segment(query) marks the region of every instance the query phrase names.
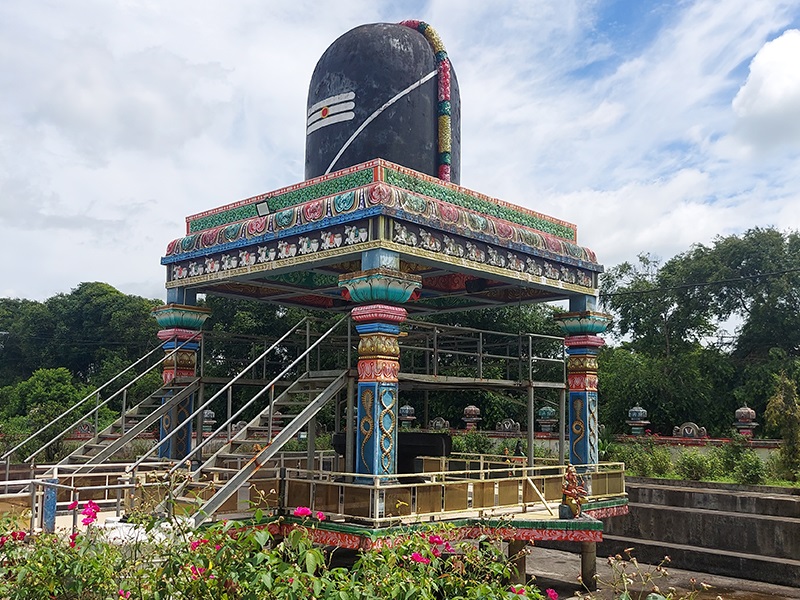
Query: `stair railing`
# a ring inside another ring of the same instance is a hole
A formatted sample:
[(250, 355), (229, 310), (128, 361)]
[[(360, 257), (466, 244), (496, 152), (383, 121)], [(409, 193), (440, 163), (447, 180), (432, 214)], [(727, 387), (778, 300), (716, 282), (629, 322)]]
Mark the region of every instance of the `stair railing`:
[[(310, 317), (304, 317), (271, 345), (217, 392), (198, 407), (182, 421), (174, 426), (172, 430), (144, 454), (133, 464), (126, 468), (126, 472), (134, 472), (143, 461), (152, 454), (195, 418), (213, 402), (231, 389), (234, 384), (259, 363), (302, 325), (310, 321)], [(196, 453), (205, 446), (206, 441), (210, 440), (225, 428), (248, 407), (276, 382), (282, 376), (297, 364), (297, 359), (289, 366), (282, 373), (266, 386), (243, 407), (230, 417), (215, 431), (205, 440), (193, 448), (188, 455), (184, 456), (170, 472), (174, 472), (188, 456)], [(322, 336), (319, 341), (323, 339), (341, 322), (341, 320)], [(303, 359), (311, 348), (307, 348), (301, 355)]]
[[(145, 355), (89, 394), (77, 403), (42, 427), (3, 455), (0, 460), (10, 461), (10, 457), (14, 452), (92, 398), (98, 399), (100, 392), (121, 376), (147, 359), (159, 350), (163, 351), (163, 344), (159, 344)], [(70, 424), (46, 443), (23, 460), (23, 464), (29, 462), (36, 456), (66, 435), (76, 426), (87, 418), (98, 413), (99, 409), (105, 406), (115, 398), (126, 391), (146, 375), (162, 365), (163, 361), (158, 361), (144, 371), (114, 393), (101, 403), (95, 402), (94, 408)], [(172, 357), (187, 344), (203, 333), (197, 332), (174, 349), (163, 358), (166, 360)], [(95, 436), (100, 432), (95, 431)]]
[[(308, 346), (305, 351), (296, 358), (247, 402), (241, 407), (204, 440), (197, 445), (191, 452), (193, 454), (198, 452), (215, 438), (220, 433), (225, 429), (267, 391), (272, 390), (275, 384), (298, 364), (309, 356), (312, 351), (318, 347), (320, 343), (332, 333), (344, 322), (349, 321), (349, 316), (344, 316), (324, 333), (313, 343)], [(182, 466), (182, 462), (179, 462), (168, 471), (171, 476)], [(129, 468), (132, 470), (138, 465), (134, 464)], [(270, 411), (272, 414), (272, 403), (270, 403)], [(175, 431), (171, 432), (170, 436), (177, 431), (177, 426)], [(184, 422), (184, 424), (191, 419), (187, 418)]]

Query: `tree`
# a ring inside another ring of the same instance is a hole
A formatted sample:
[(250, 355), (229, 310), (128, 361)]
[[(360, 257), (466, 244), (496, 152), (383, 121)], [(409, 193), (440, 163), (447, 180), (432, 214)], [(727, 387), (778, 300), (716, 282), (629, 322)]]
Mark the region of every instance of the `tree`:
[(60, 294), (49, 299), (45, 303), (52, 316), (53, 326), (53, 337), (46, 344), (56, 366), (64, 366), (81, 379), (88, 381), (102, 368), (103, 361), (109, 357), (109, 353), (122, 357), (128, 363), (133, 362), (157, 344), (156, 334), (159, 328), (150, 311), (159, 305), (159, 301), (124, 294), (107, 284), (94, 282), (81, 284), (69, 294)]
[(698, 305), (706, 305), (717, 319), (739, 318), (742, 323), (737, 332), (734, 354), (741, 361), (757, 362), (766, 358), (772, 348), (781, 348), (790, 356), (800, 356), (800, 236), (797, 232), (783, 233), (773, 228), (754, 228), (739, 236), (734, 235), (717, 238), (712, 246), (696, 245), (686, 253), (673, 258), (663, 269), (672, 277), (686, 286), (684, 294)]
[(776, 388), (774, 393), (770, 398), (767, 405), (766, 416), (769, 423), (780, 430), (783, 441), (780, 450), (780, 455), (783, 463), (793, 480), (800, 478), (800, 401), (798, 400), (797, 385), (784, 371), (776, 375)]
[(714, 331), (715, 327), (710, 310), (692, 299), (685, 291), (675, 287), (681, 282), (675, 268), (668, 264), (662, 268), (660, 260), (648, 254), (641, 254), (637, 265), (625, 262), (608, 270), (601, 278), (600, 294), (604, 309), (609, 310), (615, 314), (613, 328), (621, 335), (630, 337), (630, 347), (649, 355), (667, 357), (693, 348)]
[[(18, 434), (26, 436), (47, 425), (91, 392), (91, 387), (77, 383), (69, 371), (63, 367), (55, 369), (39, 369), (28, 379), (15, 385), (0, 388), (0, 404), (3, 408), (0, 414), (0, 420), (9, 421)], [(53, 439), (80, 415), (84, 413), (79, 409), (73, 415), (69, 415), (42, 432), (33, 443), (22, 449), (27, 454)], [(63, 448), (63, 443), (59, 441), (51, 445), (44, 453), (45, 460), (53, 461)], [(107, 420), (108, 414), (102, 416)]]
[(101, 384), (106, 380), (97, 381), (97, 376), (103, 369), (104, 362), (120, 359), (128, 365), (157, 344), (156, 334), (158, 326), (150, 311), (160, 302), (122, 293), (106, 283), (82, 283), (70, 293), (56, 295), (42, 303), (28, 300), (0, 299), (0, 331), (7, 331), (0, 354), (0, 374), (5, 382), (16, 382), (28, 378), (36, 369), (64, 367), (83, 381)]

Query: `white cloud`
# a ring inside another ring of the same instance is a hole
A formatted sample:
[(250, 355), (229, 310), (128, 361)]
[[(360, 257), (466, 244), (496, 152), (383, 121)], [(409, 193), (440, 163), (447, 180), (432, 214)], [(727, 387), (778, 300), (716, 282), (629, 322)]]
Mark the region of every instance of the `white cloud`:
[(766, 149), (789, 143), (800, 144), (800, 30), (791, 29), (764, 45), (752, 60), (747, 80), (733, 99), (732, 106), (738, 120), (737, 129), (740, 136), (748, 143), (759, 149)]

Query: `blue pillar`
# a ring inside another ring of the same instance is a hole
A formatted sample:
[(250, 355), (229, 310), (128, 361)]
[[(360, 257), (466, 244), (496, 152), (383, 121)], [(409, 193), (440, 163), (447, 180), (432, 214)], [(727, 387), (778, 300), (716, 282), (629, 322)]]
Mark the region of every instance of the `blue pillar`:
[(339, 281), (344, 298), (360, 304), (350, 311), (360, 338), (358, 349), (358, 396), (355, 462), (356, 473), (368, 475), (395, 475), (397, 462), (398, 396), (399, 345), (400, 323), (406, 319), (407, 311), (400, 304), (407, 302), (421, 285), (421, 277), (399, 272), (399, 254), (377, 248), (362, 254), (362, 271), (341, 275)]
[(594, 297), (578, 297), (570, 301), (570, 309), (579, 309), (556, 316), (556, 320), (566, 335), (565, 344), (567, 351), (568, 402), (569, 458), (572, 465), (594, 464), (598, 463), (598, 441), (599, 425), (598, 420), (597, 369), (597, 354), (605, 342), (596, 334), (604, 332), (611, 320), (609, 315), (589, 310), (594, 307)]
[[(198, 334), (210, 313), (210, 309), (184, 304), (171, 303), (152, 310), (158, 323), (162, 328), (157, 335), (163, 342), (163, 348), (168, 358), (164, 359), (162, 378), (165, 385), (171, 384), (178, 388), (182, 380), (196, 378), (197, 357), (200, 341)], [(163, 416), (160, 423), (160, 433), (159, 458), (177, 460), (182, 460), (192, 452), (192, 425), (191, 421), (180, 428), (178, 432), (169, 439), (164, 440), (177, 426), (192, 414), (194, 406), (194, 395), (191, 395)], [(194, 301), (194, 296), (184, 292), (179, 295), (181, 299)], [(181, 290), (169, 290), (168, 299), (174, 299)], [(169, 402), (169, 395), (161, 401)], [(178, 348), (176, 354), (171, 353)]]

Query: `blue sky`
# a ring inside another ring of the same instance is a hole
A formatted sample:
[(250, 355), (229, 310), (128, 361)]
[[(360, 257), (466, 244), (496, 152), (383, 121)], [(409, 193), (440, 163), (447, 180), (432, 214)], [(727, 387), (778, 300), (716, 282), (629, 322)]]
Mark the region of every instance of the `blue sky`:
[(759, 225), (800, 230), (800, 1), (704, 0), (675, 2), (617, 1), (458, 2), (284, 1), (37, 0), (0, 3), (0, 251), (5, 258), (0, 280), (0, 296), (42, 299), (71, 289), (83, 281), (106, 281), (125, 292), (163, 299), (164, 270), (158, 262), (168, 242), (182, 234), (184, 216), (297, 182), (303, 179), (305, 98), (315, 62), (334, 38), (362, 23), (418, 18), (438, 29), (458, 74), (462, 97), (462, 185), (578, 224), (580, 242), (593, 249), (608, 267), (647, 251), (666, 259), (697, 244)]

